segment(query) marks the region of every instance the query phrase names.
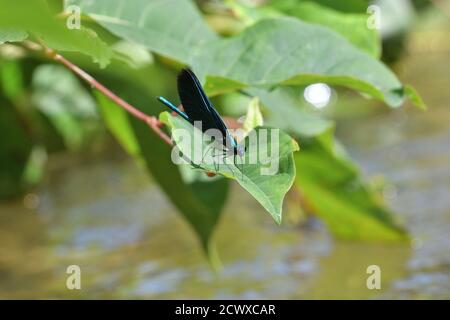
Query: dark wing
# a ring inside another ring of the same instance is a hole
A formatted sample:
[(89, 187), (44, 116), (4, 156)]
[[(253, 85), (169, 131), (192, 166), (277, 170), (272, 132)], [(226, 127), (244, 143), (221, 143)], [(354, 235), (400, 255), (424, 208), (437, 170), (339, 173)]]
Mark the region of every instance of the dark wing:
[(178, 86), (178, 91), (182, 105), (186, 113), (192, 121), (202, 121), (203, 131), (213, 128), (219, 129), (224, 135), (226, 131), (226, 127), (222, 123), (217, 123), (216, 119), (211, 112), (212, 107), (211, 103), (204, 92), (198, 80), (192, 71), (188, 69), (183, 69), (178, 76), (177, 82)]
[(215, 108), (211, 106), (211, 108), (210, 110), (212, 115), (215, 120), (216, 124), (220, 122), (220, 126), (224, 128), (225, 133), (221, 131), (223, 135), (224, 139), (223, 144), (226, 146), (236, 147), (237, 146), (237, 142), (236, 141), (231, 135), (228, 131), (228, 130), (225, 124)]
[(193, 72), (189, 69), (187, 69), (191, 76), (193, 78), (203, 97), (207, 103), (211, 114), (215, 122), (216, 126), (216, 128), (220, 129), (224, 138), (224, 145), (226, 145), (226, 139), (230, 140), (230, 146), (231, 146), (235, 147), (237, 144), (233, 137), (230, 134), (225, 124), (215, 108), (213, 106), (204, 92), (200, 83), (198, 79)]
[(188, 69), (183, 69), (178, 76), (178, 90), (181, 102), (186, 113), (192, 121), (202, 121), (202, 125), (203, 131), (214, 128), (219, 130), (224, 138), (224, 145), (227, 139), (231, 139), (231, 145), (234, 146), (235, 142), (228, 132), (227, 128), (220, 116), (211, 103), (205, 93), (199, 81), (193, 72)]

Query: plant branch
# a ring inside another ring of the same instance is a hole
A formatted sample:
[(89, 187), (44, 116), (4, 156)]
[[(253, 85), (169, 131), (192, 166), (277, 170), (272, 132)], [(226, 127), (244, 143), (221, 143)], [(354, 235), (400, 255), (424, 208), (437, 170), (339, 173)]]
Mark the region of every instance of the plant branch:
[(169, 136), (161, 130), (162, 123), (154, 116), (150, 116), (144, 113), (125, 101), (103, 85), (90, 75), (79, 67), (56, 52), (54, 50), (44, 47), (46, 56), (63, 65), (69, 69), (83, 80), (87, 82), (91, 87), (95, 88), (109, 98), (113, 102), (124, 109), (136, 118), (146, 123), (163, 141), (169, 145), (173, 145), (173, 144)]

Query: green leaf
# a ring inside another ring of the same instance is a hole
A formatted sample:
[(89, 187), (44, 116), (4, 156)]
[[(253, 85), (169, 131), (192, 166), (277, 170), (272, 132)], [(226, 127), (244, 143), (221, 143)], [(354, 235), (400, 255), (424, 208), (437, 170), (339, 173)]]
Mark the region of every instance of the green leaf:
[(340, 145), (333, 139), (332, 130), (318, 137), (302, 141), (302, 152), (295, 154), (295, 160), (298, 171), (296, 179), (296, 184), (307, 201), (317, 215), (324, 220), (332, 233), (339, 238), (373, 241), (394, 241), (405, 240), (407, 236), (405, 231), (393, 218), (392, 213), (387, 210), (382, 202), (362, 182), (357, 169), (351, 162)]
[(90, 55), (95, 63), (99, 64), (102, 69), (109, 64), (113, 54), (111, 48), (104, 42), (103, 42), (93, 30), (81, 26), (80, 29), (69, 30), (67, 36), (73, 40), (62, 39), (58, 37), (55, 38), (53, 34), (41, 34), (41, 37), (45, 45), (58, 51), (77, 52), (81, 52)]
[(150, 52), (143, 47), (143, 46), (128, 42), (128, 41), (121, 40), (116, 43), (112, 46), (114, 53), (114, 57), (118, 60), (120, 60), (128, 64), (132, 68), (137, 69), (142, 68), (149, 64), (153, 63), (153, 57)]
[(53, 16), (44, 1), (37, 0), (19, 1), (0, 0), (0, 29), (17, 30), (20, 32), (26, 32), (37, 37), (51, 48), (64, 51), (79, 52), (90, 56), (103, 67), (108, 64), (112, 56), (112, 52), (108, 46), (99, 38), (95, 32), (84, 27), (77, 29), (69, 29), (64, 20), (59, 20)]
[(25, 182), (23, 178), (26, 170), (25, 169), (33, 147), (33, 144), (26, 127), (22, 121), (19, 115), (11, 104), (0, 95), (0, 134), (2, 137), (0, 140), (0, 198), (3, 198), (15, 196), (24, 190)]
[(311, 112), (305, 110), (301, 104), (299, 98), (292, 93), (293, 90), (289, 90), (286, 88), (280, 88), (270, 91), (259, 89), (249, 89), (245, 91), (251, 95), (259, 98), (266, 112), (266, 119), (274, 126), (285, 130), (294, 133), (299, 136), (314, 136), (322, 133), (333, 126), (333, 122)]
[(243, 22), (245, 26), (249, 26), (260, 20), (267, 18), (276, 17), (282, 16), (283, 14), (277, 10), (268, 5), (258, 6), (242, 3), (236, 1), (230, 0), (226, 0), (225, 4), (229, 9), (232, 12), (233, 16)]
[(208, 44), (208, 48), (199, 52), (198, 56), (194, 61), (195, 70), (202, 80), (207, 75), (216, 77), (207, 79), (206, 88), (217, 85), (207, 83), (219, 77), (223, 77), (222, 84), (227, 79), (247, 86), (264, 87), (271, 87), (279, 84), (290, 85), (302, 85), (318, 82), (340, 85), (349, 87), (385, 101), (392, 106), (398, 106), (403, 103), (404, 97), (401, 83), (391, 71), (383, 64), (362, 51), (357, 49), (336, 33), (324, 27), (305, 23), (293, 18), (285, 17), (281, 18), (262, 20), (235, 37), (214, 41)]
[[(320, 5), (329, 7), (338, 11), (349, 13), (362, 13), (366, 12), (368, 4), (368, 0), (347, 0), (343, 1), (329, 0), (304, 0), (302, 1), (314, 2), (320, 4)], [(298, 2), (298, 0), (272, 0), (274, 1), (287, 3), (292, 2)]]
[(257, 98), (253, 98), (250, 102), (248, 108), (243, 127), (246, 132), (250, 132), (251, 131), (255, 128), (261, 126), (263, 126), (263, 118), (259, 105), (259, 99)]
[(422, 110), (427, 110), (428, 108), (427, 106), (421, 97), (418, 93), (412, 86), (408, 85), (406, 85), (405, 88), (405, 93), (415, 106)]
[(206, 42), (215, 39), (216, 35), (208, 27), (191, 1), (187, 0), (135, 0), (131, 3), (126, 0), (98, 0), (94, 1), (68, 0), (65, 5), (79, 5), (83, 13), (88, 15), (116, 36), (141, 45), (159, 54), (167, 56), (184, 63), (188, 63), (194, 50)]
[(41, 181), (44, 175), (45, 170), (45, 166), (47, 159), (47, 152), (45, 148), (41, 145), (34, 145), (31, 152), (24, 169), (24, 172), (22, 178), (23, 182), (28, 186), (36, 185), (40, 181)]
[(81, 145), (85, 136), (85, 132), (83, 124), (83, 120), (96, 118), (97, 115), (94, 101), (84, 87), (81, 86), (77, 78), (69, 71), (62, 66), (54, 65), (41, 65), (33, 72), (32, 85), (33, 89), (31, 98), (34, 106), (48, 118), (63, 138), (67, 147), (75, 149)]
[(369, 16), (365, 13), (343, 13), (338, 11), (311, 1), (282, 1), (278, 0), (259, 7), (252, 7), (232, 1), (226, 3), (236, 16), (248, 26), (262, 19), (273, 17), (278, 17), (283, 14), (295, 17), (307, 22), (325, 26), (336, 32), (340, 33), (343, 36), (355, 46), (365, 51), (375, 57), (379, 57), (381, 53), (381, 41), (377, 30), (367, 28), (367, 21)]
[(11, 100), (15, 100), (23, 93), (25, 89), (23, 77), (21, 67), (17, 61), (13, 60), (4, 60), (0, 62), (0, 87), (4, 95)]
[(206, 92), (209, 96), (213, 96), (231, 92), (233, 92), (246, 87), (246, 83), (231, 80), (226, 78), (220, 77), (211, 76), (207, 75), (206, 78), (206, 82), (203, 86)]
[[(239, 156), (229, 156), (224, 164), (217, 163), (217, 157), (206, 150), (214, 150), (207, 144), (210, 139), (199, 130), (183, 119), (171, 116), (168, 112), (162, 112), (159, 119), (171, 128), (176, 147), (184, 154), (184, 158), (195, 168), (222, 175), (235, 180), (255, 198), (272, 216), (277, 223), (281, 224), (282, 214), (282, 204), (285, 195), (292, 185), (295, 175), (295, 166), (293, 160), (293, 153), (299, 149), (297, 143), (288, 135), (275, 129), (260, 127), (253, 130), (253, 140), (251, 132), (242, 143), (248, 148), (244, 156), (245, 163), (237, 163)], [(275, 130), (279, 135), (278, 141), (267, 138), (267, 143), (261, 142), (263, 136), (275, 134)], [(202, 141), (201, 150), (195, 147), (196, 142), (198, 138)], [(264, 164), (259, 155), (267, 155)], [(258, 160), (254, 162), (248, 161), (253, 158)]]
[(125, 110), (119, 107), (114, 104), (105, 96), (101, 93), (95, 91), (95, 95), (97, 99), (99, 109), (102, 117), (105, 122), (106, 126), (124, 149), (127, 153), (134, 157), (140, 156), (140, 149), (134, 133)]
[(368, 28), (367, 23), (368, 15), (357, 13), (343, 13), (312, 2), (292, 2), (288, 5), (283, 5), (278, 2), (274, 2), (274, 7), (279, 9), (284, 13), (298, 18), (306, 22), (322, 25), (327, 27), (339, 33), (343, 36), (355, 46), (367, 52), (375, 57), (379, 57), (381, 53), (381, 41), (377, 30)]
[(9, 28), (4, 28), (0, 29), (0, 45), (6, 42), (19, 42), (25, 40), (28, 36), (27, 32), (20, 30)]

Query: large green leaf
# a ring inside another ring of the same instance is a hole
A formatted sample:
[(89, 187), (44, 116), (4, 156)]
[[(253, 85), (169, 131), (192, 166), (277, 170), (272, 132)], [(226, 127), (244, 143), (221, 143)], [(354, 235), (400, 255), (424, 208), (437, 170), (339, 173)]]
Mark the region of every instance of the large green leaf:
[(86, 137), (86, 132), (84, 122), (90, 119), (95, 119), (97, 115), (94, 101), (84, 87), (81, 86), (77, 78), (69, 71), (62, 66), (54, 65), (41, 65), (33, 72), (32, 85), (33, 90), (31, 98), (34, 106), (43, 114), (48, 118), (54, 127), (64, 140), (66, 146), (70, 148), (78, 148)]
[(302, 151), (294, 156), (297, 168), (296, 184), (305, 199), (314, 208), (314, 213), (323, 219), (333, 234), (340, 238), (347, 239), (357, 239), (373, 241), (395, 241), (407, 239), (405, 231), (393, 220), (393, 216), (373, 193), (362, 182), (357, 169), (348, 158), (340, 145), (333, 139), (332, 130), (315, 138), (302, 140)]
[(248, 6), (235, 2), (226, 2), (230, 7), (237, 17), (247, 25), (251, 25), (260, 20), (273, 17), (279, 17), (283, 14), (295, 17), (307, 22), (325, 26), (339, 33), (343, 36), (355, 46), (367, 52), (375, 57), (379, 57), (381, 52), (381, 43), (379, 35), (376, 29), (367, 27), (368, 14), (362, 13), (343, 13), (310, 1), (303, 1), (277, 0), (260, 7)]
[(367, 26), (368, 15), (360, 13), (342, 13), (315, 3), (307, 1), (295, 2), (289, 1), (287, 4), (286, 1), (274, 1), (273, 6), (284, 13), (298, 18), (304, 21), (325, 26), (339, 33), (349, 40), (352, 44), (374, 56), (379, 57), (381, 53), (381, 43), (379, 35), (376, 29), (369, 29)]
[(112, 56), (112, 52), (108, 46), (97, 36), (95, 32), (82, 26), (80, 29), (69, 29), (64, 20), (59, 20), (53, 16), (44, 1), (37, 0), (19, 1), (0, 0), (0, 29), (5, 30), (13, 30), (24, 38), (25, 33), (32, 34), (49, 47), (57, 50), (79, 52), (86, 54), (90, 56), (103, 67), (108, 64)]
[[(195, 69), (201, 79), (207, 79), (205, 87), (211, 94), (211, 89), (226, 85), (228, 80), (232, 81), (235, 89), (239, 83), (243, 86), (271, 87), (279, 84), (292, 85), (301, 85), (316, 82), (324, 82), (349, 87), (385, 101), (392, 106), (400, 106), (404, 99), (404, 90), (401, 84), (394, 74), (384, 65), (366, 53), (356, 48), (339, 35), (325, 27), (306, 23), (294, 18), (284, 17), (280, 18), (262, 20), (235, 37), (210, 42), (207, 47), (199, 52), (197, 58), (193, 60)], [(218, 79), (222, 78), (220, 86), (216, 84)]]
[(217, 37), (208, 27), (191, 1), (187, 0), (135, 0), (131, 2), (124, 0), (98, 0), (94, 1), (74, 0), (69, 0), (66, 5), (79, 5), (83, 13), (88, 15), (94, 19), (100, 24), (114, 34), (129, 41), (137, 43), (155, 52), (172, 58), (185, 63), (189, 62), (194, 51), (205, 43)]
[[(298, 151), (298, 145), (290, 136), (280, 131), (278, 140), (267, 139), (266, 143), (261, 140), (265, 136), (273, 134), (276, 129), (261, 127), (256, 128), (253, 133), (257, 139), (250, 139), (251, 133), (245, 139), (242, 144), (248, 149), (243, 158), (244, 163), (239, 163), (238, 156), (229, 156), (224, 164), (219, 162), (219, 156), (209, 152), (215, 150), (208, 145), (209, 137), (180, 117), (171, 116), (167, 111), (160, 115), (160, 119), (172, 129), (173, 138), (179, 150), (183, 153), (187, 163), (198, 169), (216, 173), (235, 180), (255, 198), (272, 216), (277, 223), (281, 223), (282, 215), (282, 204), (285, 195), (292, 185), (295, 175), (295, 166), (293, 160), (293, 152)], [(201, 141), (201, 148), (195, 147), (196, 141)], [(266, 160), (261, 162), (261, 154), (268, 156)], [(252, 162), (252, 158), (258, 160)]]

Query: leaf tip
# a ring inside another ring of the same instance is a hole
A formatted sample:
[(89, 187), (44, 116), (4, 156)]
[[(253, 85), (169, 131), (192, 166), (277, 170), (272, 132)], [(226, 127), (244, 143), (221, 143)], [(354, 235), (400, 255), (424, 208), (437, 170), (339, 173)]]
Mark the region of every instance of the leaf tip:
[(293, 151), (294, 152), (296, 152), (300, 150), (300, 147), (298, 142), (294, 139), (292, 139)]
[(223, 266), (220, 258), (218, 254), (217, 249), (214, 242), (211, 240), (206, 244), (204, 245), (206, 250), (206, 254), (208, 259), (209, 264), (214, 272), (217, 274), (223, 269)]
[(427, 106), (420, 95), (419, 94), (415, 89), (415, 88), (410, 85), (406, 85), (404, 88), (404, 93), (413, 104), (415, 106), (421, 110), (425, 111), (429, 108)]
[(243, 126), (245, 131), (249, 132), (255, 128), (259, 126), (263, 126), (264, 122), (261, 110), (260, 109), (259, 97), (254, 97), (250, 102), (247, 109), (247, 112)]
[(159, 120), (163, 123), (168, 126), (170, 126), (170, 122), (169, 117), (170, 116), (169, 112), (165, 111), (164, 111), (159, 114)]
[(281, 213), (279, 214), (273, 215), (273, 217), (278, 226), (280, 226), (282, 222), (282, 218)]

